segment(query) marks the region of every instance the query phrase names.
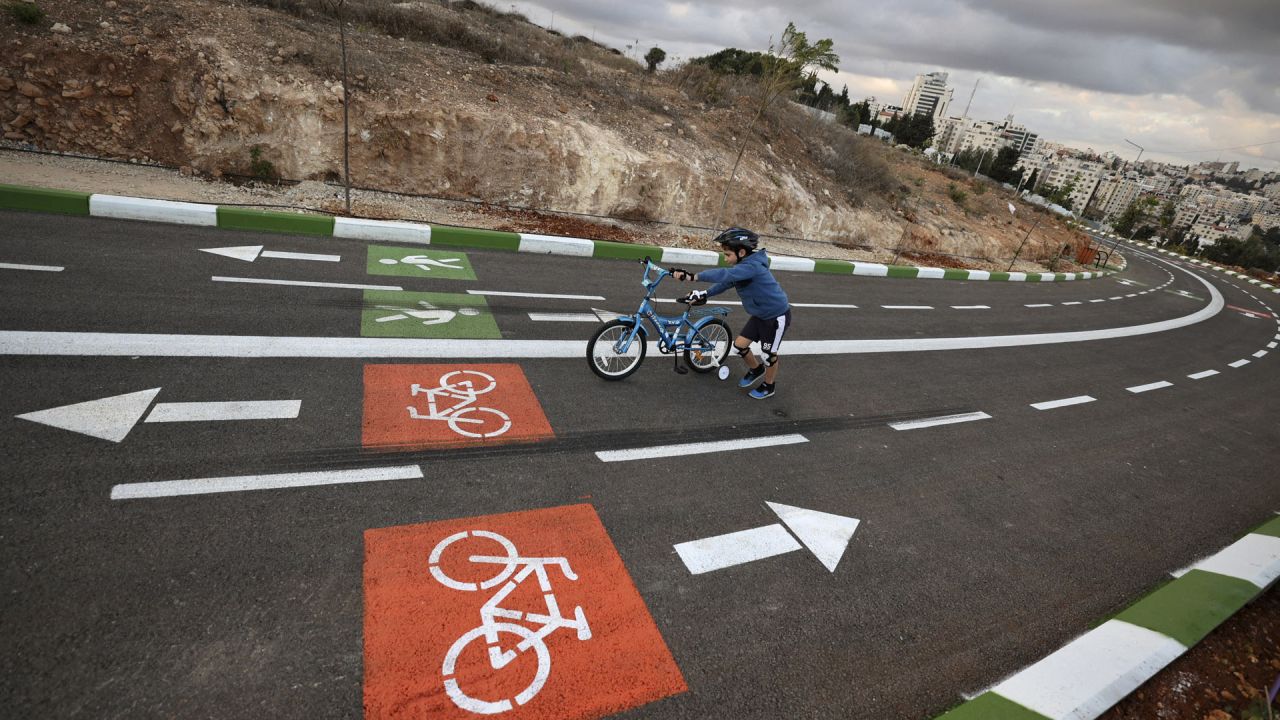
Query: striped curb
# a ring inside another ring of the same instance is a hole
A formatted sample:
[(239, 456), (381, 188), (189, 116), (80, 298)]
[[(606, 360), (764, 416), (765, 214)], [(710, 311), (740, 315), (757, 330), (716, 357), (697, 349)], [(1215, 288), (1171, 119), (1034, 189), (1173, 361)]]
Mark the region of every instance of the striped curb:
[[(99, 194), (53, 190), (0, 184), (0, 208), (217, 227), (228, 229), (338, 237), (352, 239), (623, 260), (638, 260), (648, 257), (669, 265), (714, 266), (723, 265), (720, 254), (713, 251), (620, 243), (608, 241), (407, 222), (349, 218)], [(877, 263), (796, 257), (779, 255), (770, 257), (770, 266), (773, 270), (892, 278), (1024, 282), (1057, 282), (1093, 279), (1109, 275), (1110, 271), (1071, 273), (1022, 273), (888, 265)]]
[[(1247, 275), (1226, 269), (1211, 262), (1188, 256), (1159, 247), (1153, 244), (1140, 241), (1128, 241), (1134, 244), (1141, 245), (1151, 250), (1209, 268), (1247, 281), (1262, 288), (1270, 290), (1274, 293), (1280, 294), (1280, 289), (1270, 284)], [(1104, 231), (1090, 230), (1095, 234), (1104, 236), (1111, 239), (1124, 240), (1124, 239), (1112, 233)], [(1078, 225), (1083, 228), (1087, 226)]]
[(1118, 614), (1053, 653), (941, 716), (936, 720), (1089, 720), (1096, 718), (1144, 683), (1280, 578), (1280, 518), (1274, 518), (1216, 554), (1201, 561)]

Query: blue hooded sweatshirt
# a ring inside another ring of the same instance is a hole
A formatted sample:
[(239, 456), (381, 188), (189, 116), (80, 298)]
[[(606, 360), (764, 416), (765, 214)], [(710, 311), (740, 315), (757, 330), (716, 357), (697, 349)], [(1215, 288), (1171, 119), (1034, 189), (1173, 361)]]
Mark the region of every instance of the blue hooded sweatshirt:
[(697, 280), (716, 283), (707, 291), (709, 297), (718, 295), (731, 287), (736, 288), (747, 313), (763, 320), (771, 320), (785, 314), (790, 307), (787, 296), (769, 270), (767, 256), (765, 250), (757, 250), (731, 267), (704, 270), (697, 273)]

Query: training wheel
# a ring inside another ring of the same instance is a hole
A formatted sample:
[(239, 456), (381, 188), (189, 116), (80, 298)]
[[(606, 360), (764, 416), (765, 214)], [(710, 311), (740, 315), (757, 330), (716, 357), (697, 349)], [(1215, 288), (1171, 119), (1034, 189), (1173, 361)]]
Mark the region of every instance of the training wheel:
[(723, 381), (728, 379), (730, 375), (730, 370), (728, 366), (720, 366), (717, 373), (718, 378)]

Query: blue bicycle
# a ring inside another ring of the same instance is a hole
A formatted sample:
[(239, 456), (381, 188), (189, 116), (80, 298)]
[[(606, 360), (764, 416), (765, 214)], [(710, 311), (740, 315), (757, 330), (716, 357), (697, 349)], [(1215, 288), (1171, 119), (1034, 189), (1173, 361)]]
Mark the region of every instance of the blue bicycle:
[[(643, 322), (647, 319), (658, 335), (657, 346), (661, 354), (672, 354), (676, 372), (683, 374), (688, 371), (680, 365), (679, 353), (683, 353), (685, 361), (695, 372), (702, 373), (721, 368), (732, 343), (729, 327), (722, 318), (730, 312), (724, 307), (694, 307), (687, 305), (683, 314), (676, 316), (665, 316), (655, 313), (652, 303), (657, 287), (672, 272), (656, 265), (647, 257), (640, 262), (645, 266), (642, 283), (647, 291), (636, 313), (619, 317), (603, 324), (595, 333), (587, 345), (586, 356), (592, 371), (602, 379), (614, 381), (623, 379), (635, 372), (645, 358), (650, 330)], [(722, 379), (727, 376), (728, 367), (723, 367)]]

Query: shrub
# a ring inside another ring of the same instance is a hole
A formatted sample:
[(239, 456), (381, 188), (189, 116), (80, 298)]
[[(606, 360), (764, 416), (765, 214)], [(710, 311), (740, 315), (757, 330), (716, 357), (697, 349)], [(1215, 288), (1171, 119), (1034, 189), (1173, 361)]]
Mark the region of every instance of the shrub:
[(45, 16), (44, 12), (37, 4), (18, 1), (11, 3), (8, 7), (10, 15), (16, 20), (21, 23), (29, 25), (34, 25), (42, 22)]
[(260, 146), (254, 145), (250, 151), (250, 174), (254, 177), (263, 180), (274, 181), (280, 179), (277, 170), (271, 162), (262, 157), (262, 151)]
[(959, 188), (955, 183), (948, 183), (948, 196), (959, 206), (963, 206), (967, 198), (967, 193)]

